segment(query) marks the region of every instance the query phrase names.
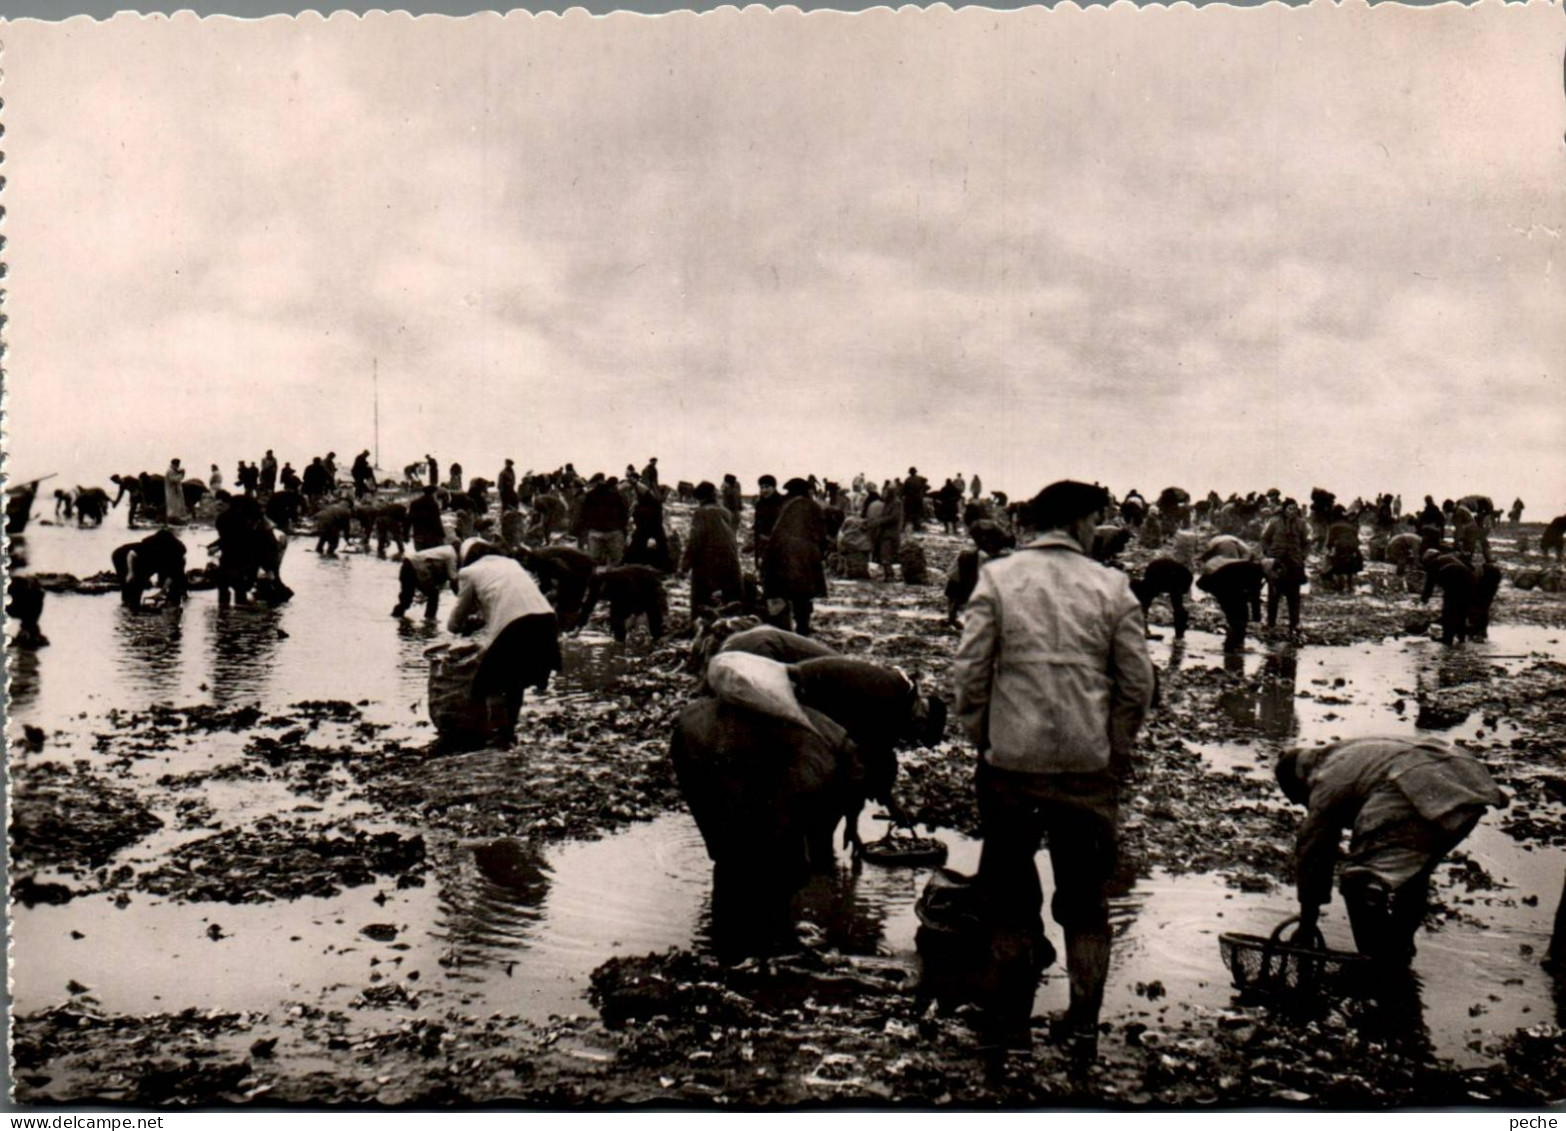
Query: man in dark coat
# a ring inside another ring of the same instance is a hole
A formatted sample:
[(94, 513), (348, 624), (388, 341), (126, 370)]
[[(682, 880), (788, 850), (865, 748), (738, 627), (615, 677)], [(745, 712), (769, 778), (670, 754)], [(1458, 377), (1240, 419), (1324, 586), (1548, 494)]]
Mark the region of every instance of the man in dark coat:
[(266, 517), (279, 529), (286, 533), (291, 533), (293, 526), (298, 520), (303, 511), (304, 501), (297, 491), (290, 489), (284, 489), (270, 493), (265, 506)]
[(922, 530), (925, 498), (929, 487), (928, 481), (918, 473), (916, 467), (910, 467), (907, 479), (903, 483), (900, 494), (904, 505), (904, 523), (914, 531)]
[(625, 559), (628, 564), (644, 564), (663, 571), (669, 571), (675, 565), (670, 560), (667, 538), (664, 528), (664, 513), (661, 491), (654, 485), (649, 485), (645, 480), (635, 484), (635, 493), (631, 511), (633, 526), (631, 542), (626, 551)]
[(1268, 577), (1267, 624), (1270, 629), (1276, 626), (1280, 601), (1286, 604), (1290, 636), (1298, 638), (1300, 630), (1301, 590), (1307, 579), (1307, 564), (1310, 540), (1308, 531), (1294, 498), (1284, 500), (1280, 513), (1273, 517), (1263, 529), (1260, 547)]
[(808, 482), (795, 477), (785, 484), (786, 501), (769, 538), (762, 567), (763, 593), (768, 603), (768, 620), (779, 627), (791, 629), (809, 637), (813, 598), (827, 596), (824, 555), (828, 542), (825, 517), (820, 506), (810, 497)]
[(680, 713), (671, 742), (670, 757), (681, 792), (697, 824), (714, 867), (712, 912), (714, 944), (734, 956), (789, 947), (792, 942), (791, 897), (813, 872), (830, 872), (835, 865), (831, 834), (851, 803), (860, 795), (857, 751), (843, 729), (823, 714), (803, 707), (809, 726), (708, 697), (692, 703)]
[(355, 457), (352, 467), (352, 477), (356, 496), (374, 495), (375, 490), (374, 472), (370, 460), (369, 450), (365, 450)]
[(566, 545), (555, 545), (538, 549), (522, 548), (514, 556), (537, 578), (541, 590), (554, 608), (562, 631), (572, 631), (581, 627), (584, 622), (581, 613), (594, 573), (594, 562), (585, 552)]
[(525, 536), (547, 545), (551, 542), (554, 532), (566, 529), (568, 522), (568, 508), (566, 502), (560, 495), (547, 493), (535, 493), (529, 501), (534, 513), (534, 518)]
[(730, 513), (732, 521), (732, 528), (737, 536), (740, 529), (741, 518), (743, 511), (743, 494), (741, 485), (734, 474), (726, 474), (721, 488), (722, 504)]
[(395, 542), (398, 555), (403, 554), (408, 535), (409, 521), (407, 505), (399, 502), (383, 501), (371, 503), (358, 509), (363, 549), (368, 551), (373, 530), (378, 558), (386, 559), (388, 543)]
[(1540, 554), (1547, 558), (1553, 553), (1559, 563), (1566, 552), (1566, 515), (1556, 517), (1550, 522), (1542, 534), (1540, 542)]
[(1468, 612), (1468, 636), (1472, 641), (1487, 641), (1491, 607), (1500, 587), (1502, 576), (1500, 569), (1488, 561), (1479, 561), (1475, 566), (1477, 576)]
[(774, 476), (767, 474), (760, 477), (758, 481), (759, 492), (754, 507), (753, 530), (755, 560), (759, 570), (764, 559), (766, 546), (781, 511), (787, 500), (777, 491), (777, 482)]
[[(219, 558), (217, 572), (218, 604), (227, 605), (231, 597), (239, 604), (249, 604), (251, 590), (264, 591), (272, 604), (284, 602), (293, 594), (280, 580), (280, 567), (285, 543), (265, 516), (259, 503), (254, 497), (221, 492), (216, 496), (218, 507), (214, 523), (218, 538)], [(271, 576), (263, 585), (259, 577), (262, 570)]]
[(690, 572), (691, 580), (691, 616), (694, 621), (702, 610), (743, 601), (742, 577), (737, 544), (728, 509), (717, 504), (716, 489), (710, 481), (704, 481), (694, 489), (698, 507), (693, 514), (680, 566), (680, 573)]
[(630, 508), (618, 489), (618, 479), (612, 476), (597, 482), (583, 497), (577, 521), (582, 546), (600, 566), (616, 566), (623, 560)]
[(306, 468), (303, 475), (303, 492), (309, 506), (316, 506), (328, 489), (329, 483), (327, 471), (320, 457), (316, 457)]
[[(789, 668), (799, 703), (822, 713), (844, 728), (858, 749), (863, 769), (863, 796), (882, 801), (895, 821), (906, 824), (908, 820), (891, 795), (897, 772), (895, 747), (906, 742), (932, 746), (943, 738), (947, 717), (947, 706), (937, 695), (920, 696), (913, 681), (898, 670), (851, 657), (831, 656), (800, 661)], [(847, 808), (844, 843), (858, 851), (862, 846), (856, 825), (861, 803), (856, 798)]]
[(1364, 558), (1360, 546), (1357, 524), (1348, 518), (1344, 508), (1340, 505), (1333, 508), (1325, 539), (1325, 548), (1328, 560), (1328, 567), (1321, 576), (1332, 587), (1340, 591), (1352, 591), (1355, 576), (1364, 569)]
[(434, 485), (425, 485), (418, 496), (408, 503), (408, 516), (411, 535), (415, 550), (429, 549), (445, 543), (447, 539), (441, 519), (441, 510)]
[(1234, 653), (1243, 650), (1248, 620), (1261, 620), (1260, 606), (1265, 574), (1263, 566), (1255, 560), (1225, 559), (1223, 564), (1204, 574), (1196, 586), (1214, 596), (1226, 619), (1227, 631), (1223, 646), (1225, 652)]
[(316, 550), (318, 554), (335, 555), (341, 541), (350, 539), (352, 526), (356, 512), (351, 502), (344, 501), (322, 508), (315, 516), (315, 530), (317, 538)]
[(13, 645), (23, 648), (37, 648), (49, 645), (49, 639), (41, 632), (40, 623), (46, 592), (36, 578), (29, 576), (13, 576), (9, 578), (7, 589), (8, 602), (5, 609), (6, 615), (14, 621), (18, 627), (12, 639)]
[(516, 511), (519, 507), (519, 497), (517, 491), (517, 477), (514, 468), (514, 460), (507, 458), (503, 469), (498, 474), (496, 483), (499, 495), (502, 512)]
[[(1470, 609), (1474, 602), (1480, 577), (1468, 561), (1455, 552), (1439, 553), (1432, 550), (1425, 553), (1423, 560), (1426, 580), (1420, 603), (1427, 603), (1437, 587), (1441, 588), (1443, 597), (1440, 620), (1443, 644), (1448, 645), (1462, 642), (1468, 638)], [(1497, 570), (1495, 582), (1498, 587), (1499, 575)], [(1488, 618), (1486, 609), (1486, 628)]]
[(164, 588), (168, 605), (178, 605), (186, 595), (186, 550), (182, 542), (169, 530), (163, 529), (137, 542), (118, 546), (111, 554), (111, 561), (121, 588), (122, 603), (133, 608), (140, 607), (143, 595), (155, 582)]
[(622, 565), (596, 569), (591, 580), (580, 617), (580, 625), (587, 625), (600, 598), (608, 601), (612, 636), (618, 643), (626, 643), (631, 619), (638, 615), (645, 615), (650, 636), (655, 642), (661, 638), (668, 606), (662, 573), (650, 567), (641, 565)]
[(137, 518), (143, 514), (143, 499), (140, 478), (138, 474), (110, 475), (110, 481), (119, 489), (110, 507), (117, 508), (121, 500), (128, 497), (130, 501), (128, 507), (128, 528), (134, 528)]
[(955, 534), (963, 495), (960, 487), (949, 478), (937, 494), (936, 514), (943, 527), (944, 533)]
[(969, 532), (975, 544), (974, 548), (960, 552), (947, 578), (945, 593), (947, 600), (947, 624), (959, 628), (958, 614), (971, 597), (978, 583), (980, 567), (985, 562), (1002, 555), (1015, 546), (1015, 537), (988, 520), (980, 520), (970, 525)]

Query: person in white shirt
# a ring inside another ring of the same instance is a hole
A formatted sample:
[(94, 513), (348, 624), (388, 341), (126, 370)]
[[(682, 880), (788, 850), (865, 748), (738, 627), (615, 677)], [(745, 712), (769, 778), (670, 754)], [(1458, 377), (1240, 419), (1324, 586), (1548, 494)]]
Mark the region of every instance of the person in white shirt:
[(504, 716), (501, 739), (510, 742), (527, 686), (545, 690), (551, 673), (563, 669), (555, 613), (529, 574), (499, 547), (476, 538), (462, 543), (457, 600), (447, 624), (450, 632), (467, 635), (481, 646), (481, 659), (469, 694), (476, 703), (497, 697), (503, 700)]

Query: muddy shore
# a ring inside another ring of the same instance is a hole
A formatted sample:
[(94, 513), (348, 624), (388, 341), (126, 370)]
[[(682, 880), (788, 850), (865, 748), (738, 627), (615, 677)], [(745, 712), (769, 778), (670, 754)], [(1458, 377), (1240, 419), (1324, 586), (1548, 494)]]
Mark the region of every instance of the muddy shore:
[[(694, 942), (651, 953), (595, 952), (591, 977), (553, 1017), (494, 1007), (476, 980), (526, 977), (527, 948), (508, 950), (464, 900), (477, 873), (531, 910), (567, 885), (558, 853), (641, 829), (684, 810), (665, 756), (671, 720), (693, 689), (679, 635), (654, 643), (638, 630), (623, 648), (589, 633), (555, 690), (529, 701), (516, 749), (432, 756), (420, 703), (335, 697), (330, 669), (317, 675), (318, 696), (218, 694), (226, 668), (248, 654), (213, 651), (212, 693), (171, 682), (138, 703), (84, 694), (75, 713), (18, 700), (10, 737), (12, 885), (19, 925), (13, 1080), (20, 1104), (517, 1104), (542, 1108), (658, 1105), (753, 1106), (1525, 1106), (1566, 1100), (1566, 996), (1541, 996), (1546, 937), (1566, 862), (1566, 596), (1502, 585), (1491, 642), (1444, 651), (1428, 637), (1432, 612), (1375, 565), (1355, 593), (1307, 595), (1303, 647), (1256, 637), (1238, 664), (1216, 654), (1217, 609), (1197, 600), (1188, 645), (1157, 641), (1163, 701), (1141, 740), (1140, 774), (1125, 807), (1125, 893), (1188, 877), (1210, 879), (1216, 891), (1288, 904), (1297, 813), (1283, 805), (1264, 769), (1280, 746), (1369, 730), (1438, 732), (1475, 750), (1514, 800), (1484, 821), (1531, 871), (1501, 876), (1483, 853), (1459, 851), (1440, 871), (1426, 933), (1433, 943), (1511, 912), (1530, 917), (1501, 943), (1510, 964), (1482, 992), (1418, 961), (1426, 1003), (1456, 998), (1476, 1024), (1456, 1056), (1427, 1030), (1346, 999), (1299, 1017), (1234, 998), (1212, 941), (1198, 958), (1212, 993), (1195, 1003), (1147, 977), (1125, 987), (1105, 1017), (1101, 1069), (1078, 1081), (1040, 1030), (1032, 1052), (998, 1060), (982, 1049), (963, 1017), (917, 1008), (917, 963), (883, 942), (860, 945), (814, 923), (806, 895), (799, 953), (724, 967)], [(122, 1007), (91, 972), (135, 962), (134, 953), (98, 950), (139, 913), (180, 927), (144, 943), (197, 965), (279, 923), (277, 945), (320, 949), (244, 1006)], [(817, 619), (820, 638), (945, 689), (958, 633), (946, 626), (939, 578), (961, 543), (927, 532), (931, 585), (834, 581)], [(904, 754), (899, 791), (920, 823), (944, 835), (976, 835), (971, 752), (953, 727), (942, 745)], [(288, 569), (352, 591), (394, 592), (394, 567), (357, 554), (347, 563), (318, 560), (296, 539)], [(67, 591), (53, 597), (44, 623), (64, 605), (109, 647), (152, 648), (106, 596)], [(369, 626), (412, 656), (437, 633), (385, 619)], [(274, 648), (299, 629), (258, 615), (243, 628)], [(1527, 565), (1503, 528), (1495, 542), (1508, 575)], [(63, 680), (48, 649), (29, 659), (41, 681)], [(211, 593), (193, 596), (183, 631), (213, 612)], [(26, 945), (59, 947), (46, 964), (28, 965)], [(857, 876), (845, 865), (831, 898), (852, 894)], [(1168, 608), (1158, 605), (1149, 628), (1167, 638)], [(439, 946), (419, 913), (440, 911)], [(685, 586), (673, 585), (670, 605), (684, 611)]]

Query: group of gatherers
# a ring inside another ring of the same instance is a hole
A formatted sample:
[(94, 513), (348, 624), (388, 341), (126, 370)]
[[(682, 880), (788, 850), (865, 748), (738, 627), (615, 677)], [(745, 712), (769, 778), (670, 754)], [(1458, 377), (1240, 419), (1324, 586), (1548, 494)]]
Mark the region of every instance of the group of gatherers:
[[(1065, 480), (1046, 487), (1026, 505), (1022, 518), (1033, 534), (1013, 552), (984, 562), (965, 606), (951, 689), (963, 732), (978, 750), (975, 783), (983, 843), (976, 884), (992, 954), (1034, 973), (1043, 950), (1042, 893), (1034, 860), (1042, 840), (1049, 846), (1054, 876), (1053, 917), (1063, 930), (1071, 1005), (1051, 1029), (1080, 1067), (1094, 1062), (1111, 945), (1108, 892), (1118, 853), (1120, 805), (1133, 774), (1135, 739), (1156, 694), (1155, 672), (1147, 649), (1144, 604), (1127, 576), (1096, 561), (1092, 551), (1109, 498), (1101, 487)], [(1481, 763), (1469, 753), (1437, 740), (1368, 737), (1282, 754), (1275, 772), (1283, 793), (1308, 809), (1296, 843), (1301, 926), (1312, 929), (1330, 897), (1343, 829), (1352, 832), (1339, 883), (1357, 947), (1376, 964), (1383, 985), (1405, 980), (1434, 868), (1473, 828), (1486, 808), (1507, 803)], [(755, 864), (755, 840), (780, 820), (775, 800), (798, 783), (755, 766), (810, 766), (813, 750), (831, 731), (802, 735), (797, 725), (710, 699), (687, 707), (676, 725), (674, 765), (716, 864), (716, 882), (739, 861)], [(986, 1000), (983, 1025), (997, 1046), (1017, 1047), (1031, 1042), (1032, 977), (1009, 980), (1019, 991)], [(861, 718), (871, 697), (830, 710), (841, 695), (821, 697), (820, 710), (845, 730), (891, 737), (917, 727), (906, 704), (867, 728)], [(774, 658), (802, 665), (821, 662), (771, 636), (763, 649)], [(887, 766), (881, 761), (866, 773), (867, 792), (890, 796)], [(810, 693), (801, 686), (800, 702), (812, 707)]]
[[(1007, 555), (982, 527), (974, 538), (994, 555), (974, 571), (953, 672), (953, 700), (963, 731), (979, 752), (975, 780), (983, 846), (976, 882), (987, 927), (1020, 965), (1032, 965), (1043, 945), (1042, 894), (1033, 857), (1047, 840), (1054, 871), (1053, 916), (1064, 932), (1071, 1005), (1054, 1030), (1080, 1065), (1094, 1061), (1111, 941), (1108, 894), (1119, 845), (1118, 814), (1133, 768), (1136, 736), (1155, 697), (1156, 679), (1146, 642), (1145, 609), (1156, 592), (1151, 566), (1136, 583), (1093, 556), (1109, 500), (1102, 487), (1061, 480), (1040, 491), (1020, 513), (1032, 536)], [(849, 796), (890, 798), (897, 740), (938, 738), (946, 720), (941, 698), (922, 696), (897, 672), (844, 656), (777, 625), (761, 637), (775, 659), (788, 663), (809, 727), (709, 698), (686, 707), (676, 722), (672, 756), (721, 880), (733, 861), (773, 835), (775, 881), (785, 887), (798, 880), (797, 861), (820, 865), (819, 830), (830, 833)], [(1339, 882), (1356, 944), (1391, 977), (1408, 968), (1434, 867), (1504, 797), (1473, 755), (1434, 739), (1358, 738), (1280, 756), (1276, 777), (1286, 796), (1309, 809), (1296, 843), (1300, 915), (1311, 926), (1329, 899), (1342, 829), (1352, 831)], [(402, 565), (397, 616), (422, 592), (432, 616), (441, 586), (458, 589), (448, 627), (477, 637), (484, 653), (472, 694), (501, 698), (510, 730), (527, 686), (543, 687), (560, 664), (557, 612), (517, 556), (477, 536), (450, 545), (429, 487), (408, 508), (415, 546)], [(1287, 601), (1292, 631), (1298, 630), (1298, 588), (1281, 562), (1305, 558), (1304, 525), (1287, 505), (1262, 534), (1268, 566), (1223, 544), (1212, 546), (1204, 585), (1224, 607), (1234, 644), (1236, 602), (1254, 602), (1263, 580), (1274, 586), (1270, 613)], [(985, 1027), (998, 1042), (1013, 1046), (1030, 1041), (1031, 991), (986, 1003)], [(820, 560), (805, 554), (802, 592), (815, 592)], [(804, 524), (794, 536), (818, 555), (824, 538)], [(790, 496), (808, 501), (809, 483), (793, 481)]]

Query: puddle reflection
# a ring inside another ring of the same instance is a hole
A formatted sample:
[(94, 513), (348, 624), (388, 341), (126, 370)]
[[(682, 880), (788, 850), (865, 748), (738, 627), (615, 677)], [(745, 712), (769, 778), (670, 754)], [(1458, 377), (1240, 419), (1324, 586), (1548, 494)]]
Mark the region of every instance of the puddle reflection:
[[(1296, 684), (1298, 673), (1298, 656), (1293, 648), (1283, 647), (1268, 653), (1260, 670), (1253, 679), (1242, 686), (1227, 688), (1219, 693), (1218, 705), (1233, 722), (1284, 744), (1298, 735), (1299, 723), (1295, 708)], [(1226, 670), (1230, 659), (1226, 656)], [(1244, 675), (1242, 670), (1233, 674)]]
[(530, 946), (551, 886), (552, 871), (537, 845), (504, 837), (494, 841), (458, 847), (456, 872), (443, 883), (440, 901), (441, 923), (431, 935), (448, 943), (451, 949), (442, 959), (460, 978), (464, 967), (491, 965), (515, 959), (511, 952)]
[[(131, 609), (117, 603), (113, 607), (115, 661), (130, 685), (144, 692), (154, 701), (169, 701), (178, 695), (183, 657), (183, 609), (179, 606), (152, 610)], [(111, 598), (94, 598), (106, 602)]]
[[(210, 691), (215, 705), (226, 706), (242, 701), (254, 701), (266, 695), (270, 687), (272, 673), (278, 661), (282, 614), (280, 609), (258, 604), (249, 606), (211, 606), (204, 610), (211, 647)], [(321, 698), (331, 697), (323, 692)]]
[(41, 686), (41, 666), (38, 651), (32, 648), (9, 647), (7, 651), (9, 666), (7, 692), (12, 710), (27, 710), (37, 701)]

